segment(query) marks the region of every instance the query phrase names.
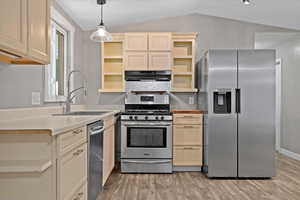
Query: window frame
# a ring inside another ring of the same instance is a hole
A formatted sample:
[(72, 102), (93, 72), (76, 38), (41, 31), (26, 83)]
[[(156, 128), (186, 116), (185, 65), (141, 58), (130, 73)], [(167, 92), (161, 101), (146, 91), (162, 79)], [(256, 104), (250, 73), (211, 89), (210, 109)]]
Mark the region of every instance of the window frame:
[[(53, 95), (49, 95), (49, 92), (53, 86), (54, 85), (50, 86), (48, 78), (49, 74), (48, 70), (51, 65), (52, 64), (45, 66), (44, 75), (44, 85), (45, 90), (44, 95), (44, 101), (45, 103), (50, 102), (48, 103), (54, 102), (52, 103), (66, 101), (67, 95), (67, 74), (74, 69), (74, 45), (75, 27), (57, 10), (53, 7), (51, 7), (51, 33), (52, 31), (52, 26), (55, 26), (56, 30), (60, 32), (65, 34), (65, 41), (64, 39), (65, 44), (64, 55), (65, 53), (64, 68), (65, 66), (64, 73), (64, 95), (62, 96)], [(74, 80), (72, 77), (71, 82), (71, 88), (72, 90), (74, 84)], [(51, 50), (52, 52), (52, 48), (51, 46)], [(52, 63), (52, 59), (51, 57), (51, 61)], [(51, 42), (52, 44), (52, 39)]]

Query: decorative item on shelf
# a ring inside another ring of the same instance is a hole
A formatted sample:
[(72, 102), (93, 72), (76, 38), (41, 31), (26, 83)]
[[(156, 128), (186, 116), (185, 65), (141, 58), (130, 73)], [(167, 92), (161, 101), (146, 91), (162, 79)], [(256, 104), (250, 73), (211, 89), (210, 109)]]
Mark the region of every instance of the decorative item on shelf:
[(103, 18), (103, 6), (106, 2), (106, 0), (97, 0), (97, 5), (98, 3), (101, 7), (101, 21), (99, 25), (97, 26), (97, 30), (91, 34), (90, 39), (95, 42), (107, 41), (111, 41), (112, 40), (112, 36), (106, 29), (104, 25)]

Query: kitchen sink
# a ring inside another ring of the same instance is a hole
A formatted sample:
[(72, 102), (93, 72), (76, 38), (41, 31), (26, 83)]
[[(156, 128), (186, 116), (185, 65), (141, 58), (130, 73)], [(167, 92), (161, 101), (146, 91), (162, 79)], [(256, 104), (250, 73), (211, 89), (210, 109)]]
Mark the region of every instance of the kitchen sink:
[(64, 113), (58, 114), (53, 114), (53, 116), (81, 116), (96, 115), (102, 115), (110, 112), (108, 111), (77, 111), (75, 112)]

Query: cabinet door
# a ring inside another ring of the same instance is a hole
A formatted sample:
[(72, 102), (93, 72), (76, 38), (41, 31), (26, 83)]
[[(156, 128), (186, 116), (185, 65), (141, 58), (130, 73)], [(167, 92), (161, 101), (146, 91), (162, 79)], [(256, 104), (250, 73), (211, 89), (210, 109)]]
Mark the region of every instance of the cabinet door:
[(173, 158), (173, 164), (176, 166), (201, 166), (202, 164), (202, 146), (186, 146), (184, 147), (176, 146), (174, 147)]
[(171, 53), (169, 52), (150, 52), (149, 55), (149, 69), (154, 70), (170, 70), (171, 68), (171, 61), (172, 63)]
[(69, 153), (58, 159), (58, 185), (59, 199), (62, 200), (69, 199), (67, 198), (74, 194), (74, 189), (75, 189), (79, 187), (84, 183), (86, 182), (87, 178), (87, 143), (86, 143), (82, 145), (69, 152)]
[(0, 49), (6, 51), (18, 53), (25, 54), (27, 50), (27, 0), (1, 0), (0, 13)]
[(128, 51), (147, 51), (148, 49), (148, 33), (125, 33), (125, 50)]
[(126, 52), (125, 55), (125, 69), (128, 70), (147, 70), (148, 68), (148, 53), (146, 52)]
[(49, 6), (50, 0), (28, 0), (28, 52), (28, 56), (39, 61), (44, 64), (49, 64), (50, 60), (50, 14), (50, 4)]
[(109, 167), (110, 169), (109, 164), (110, 166), (109, 159), (110, 145), (110, 141), (109, 134), (107, 130), (105, 130), (103, 134), (103, 174), (102, 178), (103, 177), (102, 183), (103, 187), (109, 175)]
[(110, 146), (111, 144), (110, 149), (110, 172), (114, 169), (115, 163), (115, 138), (114, 125), (112, 125), (109, 130), (110, 134)]
[(152, 51), (171, 51), (172, 42), (171, 37), (171, 33), (149, 33), (149, 50)]
[(174, 125), (174, 145), (202, 145), (202, 126), (200, 125)]

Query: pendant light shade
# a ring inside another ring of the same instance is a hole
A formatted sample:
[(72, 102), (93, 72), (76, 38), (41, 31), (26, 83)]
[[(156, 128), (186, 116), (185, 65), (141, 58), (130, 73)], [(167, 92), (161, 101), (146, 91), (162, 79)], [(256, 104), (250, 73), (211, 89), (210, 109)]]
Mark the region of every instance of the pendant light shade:
[(91, 34), (90, 39), (95, 42), (107, 41), (111, 41), (112, 40), (112, 36), (106, 29), (104, 25), (99, 25), (97, 28), (97, 30)]
[(103, 6), (106, 2), (106, 0), (97, 0), (97, 2), (101, 7), (101, 21), (99, 25), (97, 26), (97, 30), (91, 34), (90, 39), (95, 42), (110, 41), (112, 40), (112, 36), (106, 29), (104, 25), (103, 18)]

